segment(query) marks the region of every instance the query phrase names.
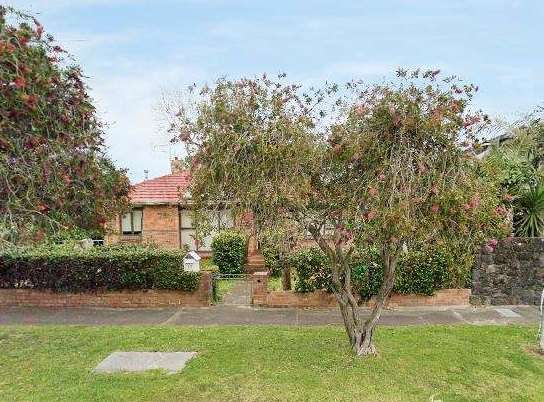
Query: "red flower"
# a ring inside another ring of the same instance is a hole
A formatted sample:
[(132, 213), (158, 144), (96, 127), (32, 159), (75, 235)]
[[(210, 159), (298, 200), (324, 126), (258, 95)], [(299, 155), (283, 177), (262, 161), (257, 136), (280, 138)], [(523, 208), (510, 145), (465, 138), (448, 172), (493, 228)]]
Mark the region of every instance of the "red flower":
[(506, 215), (507, 211), (507, 210), (504, 206), (500, 205), (495, 208), (495, 211), (497, 215), (502, 216)]
[(40, 39), (43, 33), (44, 29), (42, 25), (38, 23), (37, 22), (36, 27), (35, 34), (38, 39)]
[(8, 53), (12, 53), (16, 50), (16, 46), (9, 42), (4, 46), (3, 45), (3, 49), (5, 49)]
[(509, 202), (513, 201), (514, 197), (515, 196), (511, 196), (513, 195), (506, 193), (503, 197), (504, 201)]
[(368, 194), (373, 197), (377, 196), (379, 194), (378, 190), (374, 187), (369, 187), (368, 190)]
[(356, 113), (361, 116), (363, 116), (365, 114), (366, 110), (366, 108), (362, 105), (357, 105), (355, 108)]
[(440, 209), (438, 205), (437, 204), (433, 204), (431, 207), (431, 211), (434, 213), (438, 213)]
[(29, 37), (21, 35), (21, 36), (18, 37), (19, 42), (22, 47), (25, 47), (27, 44), (29, 40)]
[(376, 218), (377, 214), (377, 212), (373, 210), (366, 212), (363, 216), (366, 221), (370, 221)]
[(41, 204), (38, 204), (37, 208), (40, 212), (45, 213), (50, 210), (50, 207), (43, 203), (39, 203)]
[(14, 81), (14, 85), (19, 89), (24, 88), (26, 85), (26, 81), (24, 77), (22, 76), (18, 76)]
[(469, 207), (470, 205), (471, 209), (473, 209), (477, 208), (480, 204), (480, 199), (481, 201), (479, 194), (475, 194), (471, 199), (469, 203)]
[(38, 99), (36, 96), (37, 95), (29, 95), (25, 94), (21, 96), (21, 97), (23, 101), (30, 109), (34, 109), (36, 106)]

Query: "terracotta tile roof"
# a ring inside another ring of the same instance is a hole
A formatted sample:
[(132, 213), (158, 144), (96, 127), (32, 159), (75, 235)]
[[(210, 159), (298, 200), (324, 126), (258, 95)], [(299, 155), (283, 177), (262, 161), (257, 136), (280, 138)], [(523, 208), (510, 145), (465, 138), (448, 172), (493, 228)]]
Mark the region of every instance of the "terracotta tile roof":
[(132, 188), (130, 194), (131, 203), (136, 204), (165, 204), (178, 203), (185, 190), (188, 186), (190, 182), (190, 177), (188, 172), (183, 172), (162, 176), (135, 184)]

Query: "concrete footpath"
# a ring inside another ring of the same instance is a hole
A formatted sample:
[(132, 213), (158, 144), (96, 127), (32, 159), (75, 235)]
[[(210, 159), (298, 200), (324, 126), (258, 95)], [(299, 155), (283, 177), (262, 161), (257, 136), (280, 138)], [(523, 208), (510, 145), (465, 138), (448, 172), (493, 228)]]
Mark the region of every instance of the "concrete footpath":
[[(248, 306), (219, 305), (203, 308), (128, 309), (90, 308), (44, 308), (22, 307), (0, 307), (0, 325), (198, 325), (287, 325), (294, 326), (317, 325), (337, 325), (343, 323), (338, 309), (257, 308)], [(439, 308), (435, 307), (405, 308), (384, 311), (380, 320), (380, 325), (472, 324), (476, 325), (493, 324), (501, 325), (508, 324), (538, 324), (538, 309), (534, 306), (502, 306), (468, 307), (459, 307)], [(363, 315), (368, 315), (368, 309), (362, 309)]]

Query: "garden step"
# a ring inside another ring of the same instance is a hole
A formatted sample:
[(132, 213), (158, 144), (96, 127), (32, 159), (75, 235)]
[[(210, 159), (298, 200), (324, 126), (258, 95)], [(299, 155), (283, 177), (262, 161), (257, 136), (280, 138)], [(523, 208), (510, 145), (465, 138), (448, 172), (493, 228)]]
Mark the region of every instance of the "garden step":
[(250, 262), (246, 263), (246, 266), (257, 267), (264, 267), (265, 265), (264, 263), (256, 262)]

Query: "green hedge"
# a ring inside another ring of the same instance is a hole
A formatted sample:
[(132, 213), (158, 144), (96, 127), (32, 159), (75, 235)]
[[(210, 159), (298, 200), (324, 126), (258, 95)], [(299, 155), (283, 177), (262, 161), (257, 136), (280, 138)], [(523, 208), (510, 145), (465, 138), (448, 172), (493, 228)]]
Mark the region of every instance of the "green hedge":
[(296, 292), (311, 292), (318, 289), (330, 289), (330, 272), (326, 266), (327, 262), (325, 255), (318, 249), (313, 247), (301, 249), (293, 253), (289, 261), (296, 274), (294, 288)]
[(169, 289), (193, 291), (198, 288), (201, 274), (183, 271), (183, 260), (184, 254), (180, 251), (138, 246), (112, 246), (94, 247), (86, 250), (70, 245), (50, 245), (33, 248), (11, 248), (0, 252), (0, 288), (25, 288), (48, 289), (60, 292), (83, 292), (99, 290), (146, 289)]
[(244, 266), (246, 262), (247, 254), (247, 238), (243, 233), (232, 230), (227, 230), (219, 233), (213, 238), (211, 246), (213, 253), (213, 262), (218, 267), (220, 274), (239, 274), (244, 272)]
[(264, 258), (264, 263), (265, 267), (268, 271), (272, 277), (277, 277), (281, 276), (282, 272), (281, 256), (279, 251), (273, 244), (269, 243), (265, 240), (261, 242), (259, 249)]
[[(393, 292), (403, 294), (415, 294), (432, 295), (438, 290), (444, 288), (448, 285), (448, 272), (453, 264), (453, 260), (450, 254), (443, 248), (434, 247), (421, 250), (414, 250), (403, 255), (398, 262), (395, 283)], [(330, 282), (330, 271), (327, 267), (326, 256), (317, 248), (307, 248), (297, 251), (291, 258), (291, 265), (296, 271), (295, 291), (300, 292), (311, 292), (318, 289), (323, 289), (331, 291)], [(383, 281), (383, 266), (379, 255), (374, 249), (359, 254), (357, 261), (352, 268), (352, 276), (353, 290), (360, 295), (362, 299), (367, 300), (378, 293)]]

